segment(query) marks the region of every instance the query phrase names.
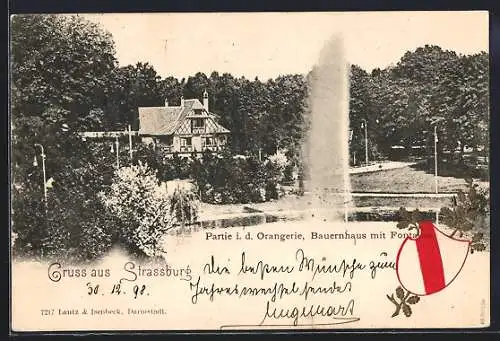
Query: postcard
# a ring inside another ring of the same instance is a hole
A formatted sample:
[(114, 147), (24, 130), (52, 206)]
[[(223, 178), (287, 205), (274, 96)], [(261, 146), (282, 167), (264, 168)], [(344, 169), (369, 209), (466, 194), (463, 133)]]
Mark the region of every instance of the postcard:
[(11, 332), (98, 331), (213, 331), (326, 329), (481, 328), (490, 326), (489, 73), (488, 12), (379, 12), (44, 14), (14, 15), (10, 19), (11, 225)]

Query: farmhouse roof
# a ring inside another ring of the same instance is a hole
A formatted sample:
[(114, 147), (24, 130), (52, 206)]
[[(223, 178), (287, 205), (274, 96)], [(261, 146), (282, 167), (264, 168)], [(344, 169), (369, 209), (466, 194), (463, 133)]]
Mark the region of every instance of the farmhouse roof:
[[(193, 115), (195, 109), (198, 110), (203, 108), (203, 106), (198, 99), (185, 99), (182, 106), (141, 107), (138, 108), (139, 114), (139, 135), (171, 135), (179, 128), (187, 117)], [(212, 118), (216, 128), (213, 132), (220, 133), (226, 133), (230, 131), (216, 122), (215, 115), (210, 113), (208, 116)]]
[(211, 118), (214, 125), (213, 132), (220, 133), (230, 133), (230, 130), (227, 129), (218, 123), (217, 118), (217, 117), (215, 114), (209, 113), (209, 117)]

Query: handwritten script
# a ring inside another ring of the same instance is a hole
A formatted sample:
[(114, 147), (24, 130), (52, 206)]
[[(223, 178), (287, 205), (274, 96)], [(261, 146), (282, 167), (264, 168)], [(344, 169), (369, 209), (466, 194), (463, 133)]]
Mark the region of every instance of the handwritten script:
[(243, 251), (235, 263), (228, 258), (226, 263), (221, 262), (212, 255), (202, 268), (200, 274), (188, 282), (191, 293), (191, 303), (196, 305), (205, 300), (212, 302), (218, 299), (244, 299), (255, 298), (262, 302), (262, 317), (258, 324), (260, 326), (268, 325), (270, 320), (284, 320), (292, 326), (302, 325), (349, 323), (360, 321), (356, 314), (356, 300), (352, 294), (354, 279), (365, 276), (374, 280), (380, 270), (395, 270), (395, 263), (387, 259), (387, 253), (383, 252), (375, 259), (364, 263), (354, 258), (339, 258), (331, 262), (325, 257), (316, 258), (308, 255), (303, 249), (297, 249), (291, 262), (273, 264), (261, 258), (252, 258)]

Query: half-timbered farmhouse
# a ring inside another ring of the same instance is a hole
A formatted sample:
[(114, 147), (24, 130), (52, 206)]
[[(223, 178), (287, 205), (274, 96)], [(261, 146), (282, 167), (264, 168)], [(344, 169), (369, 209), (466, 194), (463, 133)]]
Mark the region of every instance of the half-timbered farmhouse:
[(160, 107), (139, 107), (139, 128), (138, 135), (142, 137), (142, 142), (151, 144), (160, 151), (167, 154), (177, 152), (181, 156), (188, 156), (194, 153), (200, 153), (207, 150), (214, 152), (221, 151), (228, 142), (230, 131), (217, 122), (217, 116), (209, 111), (208, 102), (208, 93), (205, 91), (203, 95), (203, 104), (197, 99), (185, 99), (181, 98), (180, 106), (169, 106), (167, 99), (164, 106)]

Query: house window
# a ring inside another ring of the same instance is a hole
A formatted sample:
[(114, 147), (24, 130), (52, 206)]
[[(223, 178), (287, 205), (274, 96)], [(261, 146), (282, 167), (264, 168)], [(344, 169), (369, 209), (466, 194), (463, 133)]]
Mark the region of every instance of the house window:
[(220, 136), (219, 141), (219, 142), (221, 145), (225, 145), (227, 143), (227, 139), (226, 136), (222, 135), (224, 136)]
[(194, 119), (193, 123), (193, 127), (196, 128), (203, 128), (204, 126), (204, 119), (200, 118), (195, 118), (197, 119)]
[(203, 140), (204, 145), (207, 146), (212, 146), (214, 145), (214, 141), (213, 137), (205, 137)]
[(190, 137), (186, 137), (184, 138), (180, 138), (180, 143), (181, 147), (191, 146), (192, 144), (192, 138)]

